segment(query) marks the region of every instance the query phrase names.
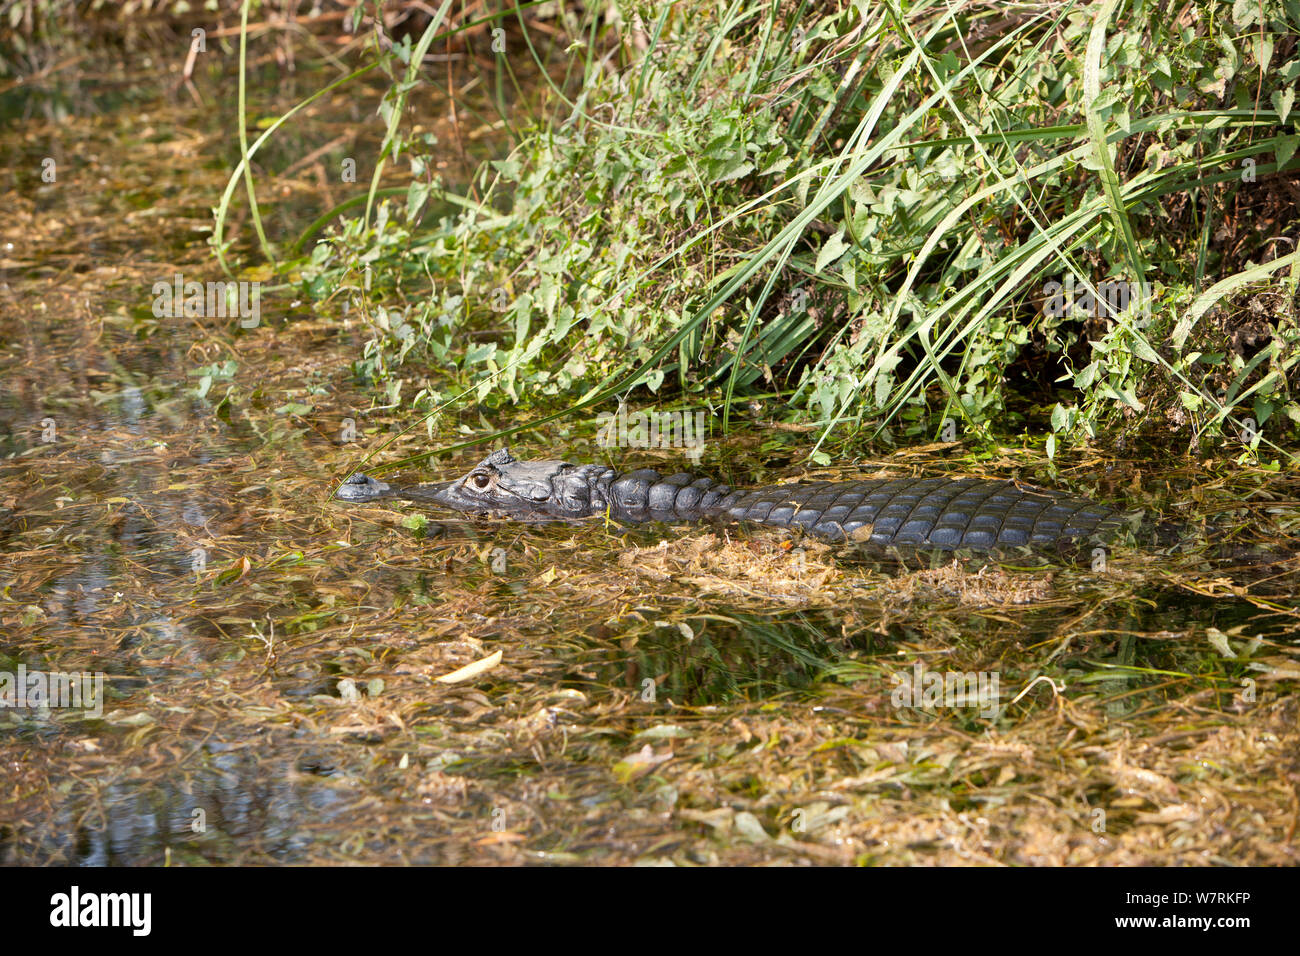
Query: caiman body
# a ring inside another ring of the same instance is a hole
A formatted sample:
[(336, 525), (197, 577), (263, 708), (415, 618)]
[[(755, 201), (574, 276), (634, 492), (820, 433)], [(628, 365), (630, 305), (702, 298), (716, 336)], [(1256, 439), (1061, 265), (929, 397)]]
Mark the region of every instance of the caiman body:
[(982, 552), (1022, 548), (1058, 551), (1108, 539), (1121, 526), (1121, 514), (1107, 506), (1061, 492), (1032, 488), (1012, 481), (980, 478), (877, 478), (834, 482), (814, 481), (737, 490), (709, 479), (683, 473), (665, 476), (648, 469), (621, 474), (602, 464), (573, 465), (560, 460), (518, 461), (503, 448), (488, 456), (464, 477), (448, 482), (399, 487), (359, 474), (352, 475), (336, 492), (338, 498), (358, 504), (390, 497), (440, 505), (461, 512), (537, 521), (575, 520), (600, 516), (622, 524), (655, 521), (677, 523), (714, 519), (800, 529), (825, 540), (863, 542), (873, 547)]

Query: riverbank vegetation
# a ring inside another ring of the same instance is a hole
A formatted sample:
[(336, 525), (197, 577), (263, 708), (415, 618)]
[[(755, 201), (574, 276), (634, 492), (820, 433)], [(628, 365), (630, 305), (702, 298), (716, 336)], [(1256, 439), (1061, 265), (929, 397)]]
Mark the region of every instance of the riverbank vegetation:
[[(380, 150), (347, 157), (339, 171), (347, 198), (293, 236), (265, 229), (259, 211), (275, 192), (275, 173), (257, 153), (295, 113), (260, 121), (241, 93), (241, 164), (216, 208), (215, 252), (226, 272), (271, 267), (320, 311), (363, 321), (370, 337), (354, 368), (382, 405), (438, 416), (525, 408), (536, 423), (580, 411), (589, 422), (620, 403), (708, 410), (711, 432), (753, 406), (767, 419), (816, 429), (815, 459), (852, 440), (908, 441), (1013, 432), (1046, 434), (1049, 457), (1062, 442), (1156, 439), (1176, 449), (1286, 457), (1295, 446), (1300, 163), (1295, 91), (1300, 75), (1300, 0), (1030, 4), (687, 0), (669, 5), (448, 2), (437, 4), (344, 4), (303, 20), (348, 42), (324, 93), (377, 69), (390, 76)], [(7, 72), (58, 69), (47, 39), (60, 6), (101, 25), (114, 21), (99, 4), (9, 4), (15, 40), (2, 65)], [(278, 5), (221, 3), (212, 39), (231, 55), (288, 26)], [(147, 31), (146, 9), (126, 4), (121, 21)], [(431, 122), (430, 103), (450, 104), (450, 126)], [(444, 176), (450, 156), (473, 175)], [(174, 5), (172, 27), (187, 26), (185, 5)]]
[(520, 9), (492, 18), (466, 58), (496, 49), (478, 82), (501, 83), (520, 58), (535, 58), (546, 86), (531, 125), (512, 125), (510, 149), (483, 164), (455, 205), (429, 202), (442, 194), (430, 157), (456, 147), (411, 135), (418, 68), (399, 74), (389, 106), (391, 158), (410, 165), (410, 189), (331, 230), (308, 254), (304, 286), (322, 299), (353, 292), (374, 333), (359, 369), (375, 380), (422, 383), (401, 397), (429, 410), (465, 397), (489, 409), (555, 396), (568, 406), (609, 407), (616, 396), (704, 404), (724, 420), (737, 401), (776, 397), (779, 417), (815, 424), (836, 443), (861, 432), (914, 438), (1009, 427), (1050, 429), (1061, 440), (1170, 434), (1182, 449), (1225, 436), (1236, 446), (1293, 446), (1300, 409), (1296, 402), (1297, 197), (1300, 193), (1295, 107), (1300, 2), (1267, 0), (1260, 3), (938, 4), (694, 2), (562, 10), (538, 28)]

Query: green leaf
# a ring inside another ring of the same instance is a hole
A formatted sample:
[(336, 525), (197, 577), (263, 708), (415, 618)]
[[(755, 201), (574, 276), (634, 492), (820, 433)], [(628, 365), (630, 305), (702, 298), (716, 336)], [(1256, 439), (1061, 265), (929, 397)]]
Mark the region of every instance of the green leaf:
[(842, 228), (827, 240), (818, 254), (815, 266), (815, 272), (820, 273), (829, 265), (839, 259), (850, 246), (844, 240), (844, 229)]
[(1155, 364), (1160, 362), (1159, 356), (1145, 339), (1139, 336), (1133, 338), (1132, 343), (1133, 352), (1140, 360)]
[(1276, 407), (1273, 402), (1263, 395), (1257, 395), (1254, 400), (1254, 411), (1257, 424), (1261, 428), (1268, 420), (1272, 415)]
[(1087, 390), (1097, 378), (1100, 371), (1100, 362), (1091, 363), (1074, 376), (1074, 381), (1075, 387), (1082, 390)]
[(1271, 101), (1274, 108), (1278, 111), (1280, 124), (1285, 124), (1295, 99), (1295, 88), (1289, 87), (1284, 90), (1275, 91), (1271, 97)]
[(489, 359), (495, 354), (497, 347), (495, 343), (485, 343), (469, 346), (466, 350), (463, 362), (467, 366), (483, 362)]
[(432, 188), (428, 182), (414, 181), (408, 189), (406, 214), (409, 222), (416, 219), (428, 200)]
[(747, 175), (754, 170), (754, 165), (745, 158), (743, 152), (723, 166), (720, 172), (711, 179), (714, 184), (732, 181)]
[(1293, 135), (1278, 137), (1278, 144), (1275, 153), (1277, 163), (1279, 170), (1287, 164), (1295, 153), (1300, 142), (1300, 136)]
[(1252, 282), (1263, 280), (1275, 272), (1288, 267), (1295, 268), (1300, 260), (1300, 252), (1293, 252), (1269, 262), (1256, 265), (1222, 279), (1200, 294), (1193, 302), (1180, 323), (1180, 327), (1185, 321), (1189, 329), (1217, 302), (1240, 287)]

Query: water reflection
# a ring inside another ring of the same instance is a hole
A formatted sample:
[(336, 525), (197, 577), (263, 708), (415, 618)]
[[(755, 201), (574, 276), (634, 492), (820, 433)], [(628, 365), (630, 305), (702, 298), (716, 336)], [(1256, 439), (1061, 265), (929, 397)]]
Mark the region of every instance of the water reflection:
[(34, 844), (22, 848), (28, 860), (38, 859), (47, 864), (95, 866), (118, 865), (155, 865), (168, 860), (175, 863), (238, 863), (248, 857), (284, 863), (303, 863), (317, 836), (313, 831), (326, 828), (359, 797), (352, 787), (330, 782), (333, 773), (304, 760), (306, 769), (290, 764), (263, 761), (245, 752), (221, 753), (214, 747), (205, 757), (206, 767), (179, 780), (113, 782), (97, 792), (90, 803), (69, 802), (53, 818), (54, 827), (42, 830)]

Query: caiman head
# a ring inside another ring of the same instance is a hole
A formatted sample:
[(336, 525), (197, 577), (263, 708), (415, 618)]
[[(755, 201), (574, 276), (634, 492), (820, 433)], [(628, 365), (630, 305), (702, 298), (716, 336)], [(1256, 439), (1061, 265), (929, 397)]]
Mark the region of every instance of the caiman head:
[(393, 497), (391, 486), (383, 482), (361, 473), (353, 473), (345, 481), (336, 491), (335, 496), (339, 499), (355, 503), (363, 503), (386, 497)]
[(362, 474), (353, 474), (337, 489), (336, 496), (349, 502), (362, 503), (388, 497), (435, 503), (462, 512), (485, 515), (532, 519), (553, 517), (554, 494), (553, 480), (567, 465), (561, 460), (518, 461), (504, 447), (488, 456), (463, 477), (447, 482), (406, 487), (396, 487)]

